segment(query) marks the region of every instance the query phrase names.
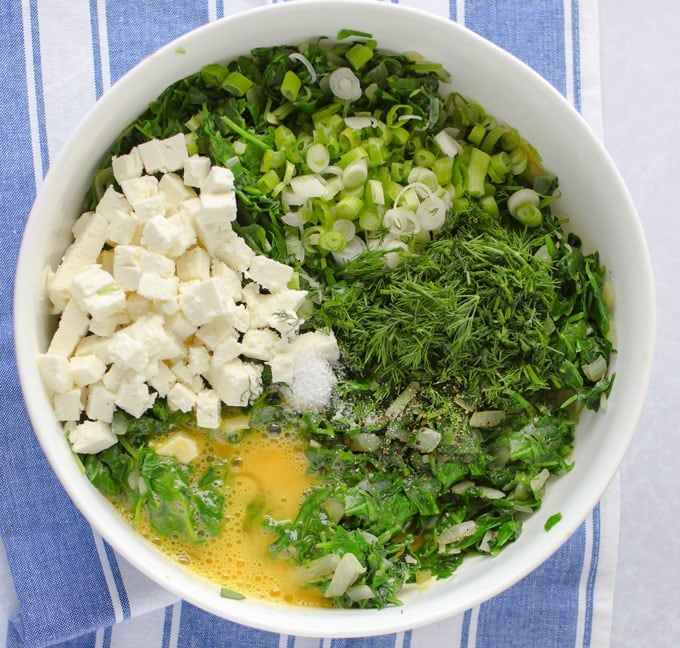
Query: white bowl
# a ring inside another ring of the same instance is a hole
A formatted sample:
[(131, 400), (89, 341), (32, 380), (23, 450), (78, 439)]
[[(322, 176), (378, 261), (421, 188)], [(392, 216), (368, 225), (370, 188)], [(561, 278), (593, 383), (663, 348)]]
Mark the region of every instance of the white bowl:
[[(254, 627), (296, 635), (339, 637), (376, 635), (419, 626), (468, 609), (504, 590), (542, 563), (572, 535), (595, 505), (616, 472), (633, 436), (647, 388), (653, 357), (655, 318), (652, 276), (644, 236), (633, 204), (619, 175), (600, 142), (558, 92), (531, 69), (497, 47), (455, 23), (419, 11), (367, 0), (329, 0), (280, 4), (243, 13), (197, 29), (151, 55), (120, 80), (86, 116), (51, 167), (35, 203), (26, 228), (16, 276), (15, 319), (16, 351), (20, 378), (30, 417), (44, 452), (71, 498), (91, 524), (124, 558), (162, 586), (211, 613)], [(560, 207), (590, 250), (597, 248), (612, 277), (617, 299), (614, 316), (617, 353), (612, 364), (617, 376), (607, 411), (584, 413), (577, 427), (574, 470), (550, 484), (542, 508), (525, 523), (521, 538), (494, 558), (468, 558), (453, 577), (405, 595), (403, 606), (379, 611), (295, 608), (251, 600), (237, 601), (220, 598), (218, 586), (206, 582), (176, 566), (133, 531), (78, 470), (41, 381), (36, 362), (37, 354), (45, 350), (53, 323), (48, 315), (42, 280), (46, 265), (55, 266), (69, 242), (70, 228), (81, 207), (90, 178), (119, 131), (171, 82), (197, 71), (202, 65), (248, 52), (253, 47), (297, 42), (313, 36), (330, 35), (349, 27), (372, 33), (382, 48), (417, 50), (428, 59), (443, 63), (452, 74), (456, 90), (480, 102), (490, 114), (514, 126), (542, 153), (546, 167), (558, 174), (563, 194)], [(548, 533), (543, 529), (546, 518), (559, 511), (563, 520)]]

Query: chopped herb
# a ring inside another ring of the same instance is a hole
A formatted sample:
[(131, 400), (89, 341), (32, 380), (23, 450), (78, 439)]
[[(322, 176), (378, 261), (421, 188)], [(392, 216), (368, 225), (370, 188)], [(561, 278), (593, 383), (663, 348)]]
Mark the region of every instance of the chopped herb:
[(562, 517), (562, 513), (557, 513), (550, 516), (546, 521), (544, 527), (547, 532), (554, 527), (557, 523), (561, 521)]

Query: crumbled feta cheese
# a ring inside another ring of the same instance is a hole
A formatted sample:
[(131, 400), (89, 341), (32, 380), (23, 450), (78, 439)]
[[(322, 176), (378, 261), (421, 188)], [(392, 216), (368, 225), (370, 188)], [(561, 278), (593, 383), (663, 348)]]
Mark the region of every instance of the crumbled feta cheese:
[(122, 212), (128, 214), (132, 213), (132, 206), (125, 196), (116, 190), (113, 186), (109, 186), (100, 199), (95, 209), (96, 213), (104, 217), (108, 220), (113, 212)]
[(173, 410), (179, 410), (183, 412), (187, 412), (193, 409), (196, 401), (196, 394), (184, 385), (180, 383), (176, 383), (170, 390), (167, 395), (168, 406)]
[(130, 414), (135, 417), (139, 417), (152, 405), (155, 400), (156, 393), (150, 393), (147, 385), (144, 381), (142, 376), (128, 374), (123, 377), (116, 393), (115, 400), (116, 405)]
[(184, 282), (195, 280), (202, 280), (210, 278), (210, 271), (211, 261), (210, 256), (204, 248), (196, 246), (182, 254), (176, 261), (176, 269), (178, 278)]
[(210, 158), (203, 156), (194, 155), (189, 157), (186, 161), (184, 167), (184, 184), (190, 187), (201, 188), (210, 171), (211, 165)]
[(191, 372), (198, 375), (206, 373), (210, 366), (210, 355), (205, 347), (201, 346), (191, 346), (188, 350), (188, 361), (187, 365)]
[(224, 237), (219, 244), (215, 246), (215, 256), (223, 261), (233, 269), (240, 272), (245, 272), (255, 256), (255, 252), (250, 248), (245, 240), (232, 231), (229, 236)]
[(69, 357), (74, 351), (76, 347), (87, 331), (89, 324), (89, 318), (74, 299), (70, 299), (67, 303), (63, 311), (57, 328), (50, 342), (47, 353)]
[(108, 423), (101, 421), (85, 421), (75, 426), (68, 435), (74, 452), (82, 454), (95, 454), (112, 446), (117, 442), (117, 438), (111, 427)]
[(211, 366), (218, 366), (229, 362), (239, 357), (242, 352), (242, 347), (240, 342), (235, 338), (227, 338), (218, 344), (214, 350), (211, 361)]
[(171, 370), (163, 361), (156, 361), (155, 366), (149, 368), (147, 381), (150, 387), (155, 390), (160, 397), (164, 398), (177, 381), (175, 374)]
[(148, 174), (163, 173), (176, 171), (182, 168), (188, 158), (188, 154), (185, 141), (185, 136), (181, 133), (162, 140), (154, 139), (140, 144), (136, 147), (142, 159), (145, 169)]
[(267, 290), (273, 293), (286, 289), (293, 276), (294, 271), (292, 267), (286, 265), (262, 255), (256, 255), (251, 261), (249, 266), (246, 272), (246, 276)]
[(225, 283), (220, 277), (212, 277), (206, 280), (185, 282), (179, 285), (179, 305), (184, 314), (190, 322), (196, 326), (201, 326), (220, 316), (227, 315), (235, 308), (234, 300), (225, 292)]
[(124, 195), (127, 200), (134, 209), (137, 205), (143, 201), (158, 195), (158, 180), (154, 176), (147, 175), (139, 177), (132, 178), (122, 181), (120, 185)]
[(205, 389), (198, 392), (196, 396), (196, 411), (197, 425), (202, 428), (210, 429), (214, 429), (218, 427), (220, 423), (220, 402), (218, 394), (212, 389)]
[(129, 154), (125, 154), (120, 156), (112, 156), (112, 168), (114, 177), (119, 184), (125, 180), (141, 176), (143, 171), (143, 162), (141, 156), (137, 147), (134, 147)]
[(242, 349), (242, 354), (247, 357), (265, 361), (269, 360), (273, 355), (275, 347), (280, 339), (279, 335), (274, 331), (270, 329), (250, 329), (244, 333), (241, 343)]
[(41, 354), (38, 358), (38, 367), (44, 383), (48, 389), (54, 393), (63, 393), (73, 389), (73, 380), (69, 360), (62, 355), (46, 354)]
[(177, 209), (182, 202), (191, 198), (196, 197), (196, 193), (186, 185), (180, 176), (175, 173), (166, 173), (161, 178), (159, 182), (159, 191), (164, 194), (168, 203), (173, 207)]
[(177, 296), (177, 291), (179, 282), (177, 277), (161, 277), (155, 274), (149, 273), (142, 273), (138, 285), (137, 291), (139, 295), (147, 299), (161, 302), (174, 300)]
[(75, 240), (66, 251), (58, 267), (48, 280), (47, 289), (55, 313), (61, 313), (71, 296), (71, 285), (74, 278), (89, 267), (96, 263), (98, 257), (106, 241), (107, 229), (107, 221), (105, 217), (95, 213), (89, 213), (82, 217), (83, 225), (79, 230)]
[(222, 194), (233, 191), (234, 187), (234, 176), (232, 171), (225, 167), (217, 166), (213, 166), (210, 170), (201, 186), (201, 192), (211, 194)]
[(246, 406), (262, 392), (261, 375), (264, 366), (252, 363), (244, 362), (239, 359), (236, 359), (221, 365), (212, 367), (209, 371), (207, 377), (209, 382), (220, 398), (226, 405), (241, 407)]
[(93, 319), (104, 319), (125, 311), (125, 294), (112, 275), (102, 269), (97, 263), (85, 269), (74, 277), (71, 283), (71, 294), (82, 310), (90, 314)]
[(173, 457), (181, 463), (187, 464), (194, 460), (199, 454), (197, 443), (185, 433), (181, 432), (177, 432), (169, 437), (159, 442), (153, 443), (153, 448), (160, 456)]
[(106, 364), (96, 354), (87, 354), (85, 355), (78, 355), (71, 357), (69, 361), (72, 378), (75, 384), (81, 388), (100, 381), (106, 370)]
[(54, 395), (53, 404), (57, 418), (61, 421), (79, 421), (83, 408), (81, 400), (82, 392), (78, 387), (65, 392)]
[(92, 420), (96, 420), (111, 423), (115, 407), (115, 394), (111, 391), (102, 383), (97, 383), (88, 387), (85, 411), (88, 418)]

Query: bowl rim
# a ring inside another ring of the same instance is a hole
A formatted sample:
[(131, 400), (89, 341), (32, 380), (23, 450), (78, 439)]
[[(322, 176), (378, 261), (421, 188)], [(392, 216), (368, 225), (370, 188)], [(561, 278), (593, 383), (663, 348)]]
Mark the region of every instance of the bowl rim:
[[(615, 447), (619, 451), (609, 462), (611, 470), (597, 477), (590, 499), (578, 507), (579, 515), (571, 514), (559, 534), (547, 535), (535, 560), (520, 569), (509, 570), (499, 579), (483, 579), (475, 594), (467, 597), (464, 605), (442, 594), (442, 601), (451, 603), (434, 610), (415, 602), (404, 615), (404, 608), (390, 608), (379, 611), (294, 608), (253, 601), (247, 607), (241, 603), (218, 598), (212, 606), (201, 593), (205, 587), (182, 569), (169, 568), (165, 559), (154, 555), (158, 550), (140, 551), (141, 536), (118, 527), (110, 528), (107, 515), (103, 519), (96, 510), (109, 504), (93, 487), (82, 488), (87, 479), (74, 480), (73, 467), (64, 462), (70, 451), (64, 442), (57, 449), (48, 438), (55, 430), (55, 425), (47, 425), (44, 412), (31, 393), (35, 388), (35, 344), (16, 315), (32, 311), (30, 304), (36, 294), (24, 289), (29, 275), (27, 268), (33, 262), (28, 242), (39, 225), (37, 217), (58, 180), (57, 172), (68, 160), (76, 140), (93, 127), (103, 110), (150, 74), (147, 70), (160, 69), (164, 62), (195, 41), (257, 19), (270, 20), (280, 12), (302, 17), (313, 8), (319, 10), (342, 6), (349, 16), (354, 10), (363, 9), (390, 17), (402, 15), (449, 32), (473, 48), (485, 48), (537, 88), (569, 118), (580, 122), (580, 128), (590, 133), (593, 149), (607, 166), (615, 189), (621, 196), (631, 216), (629, 226), (635, 228), (633, 234), (643, 242), (645, 257), (637, 260), (643, 276), (640, 280), (650, 288), (644, 306), (648, 313), (649, 333), (647, 352), (653, 356), (655, 341), (655, 308), (651, 266), (641, 225), (634, 206), (621, 177), (603, 146), (583, 119), (558, 91), (529, 66), (498, 46), (463, 26), (420, 9), (366, 0), (298, 0), (293, 2), (257, 7), (201, 26), (175, 39), (144, 59), (114, 83), (81, 120), (50, 167), (37, 195), (23, 235), (15, 280), (14, 311), (15, 352), (21, 387), (35, 434), (54, 471), (71, 499), (96, 531), (103, 537), (130, 563), (165, 588), (213, 614), (263, 630), (315, 637), (353, 637), (374, 635), (417, 627), (443, 619), (488, 599), (514, 584), (547, 559), (574, 533), (595, 505), (614, 476), (629, 446), (643, 406), (642, 398), (631, 410), (632, 421), (625, 439)], [(637, 384), (642, 393), (647, 392), (651, 376), (651, 361), (641, 371)], [(294, 612), (304, 612), (305, 627), (299, 627), (300, 620)], [(513, 552), (513, 546), (503, 550)]]

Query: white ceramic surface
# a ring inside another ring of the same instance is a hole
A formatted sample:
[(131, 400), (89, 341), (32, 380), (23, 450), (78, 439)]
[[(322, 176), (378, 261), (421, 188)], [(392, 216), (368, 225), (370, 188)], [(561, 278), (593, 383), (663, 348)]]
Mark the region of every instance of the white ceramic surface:
[[(454, 23), (415, 10), (369, 0), (311, 0), (270, 6), (207, 25), (159, 50), (121, 79), (84, 119), (49, 170), (28, 222), (17, 268), (15, 307), (15, 338), (19, 373), (31, 420), (42, 447), (64, 487), (94, 528), (128, 561), (163, 586), (209, 612), (258, 628), (299, 635), (344, 637), (380, 634), (423, 625), (466, 609), (504, 590), (548, 558), (577, 528), (596, 503), (622, 461), (638, 421), (650, 374), (654, 344), (654, 301), (652, 277), (645, 241), (636, 212), (618, 173), (596, 137), (557, 91), (530, 69), (495, 46)], [(132, 531), (78, 470), (42, 385), (36, 364), (36, 355), (45, 349), (52, 325), (42, 287), (46, 264), (56, 265), (69, 241), (70, 227), (77, 216), (91, 176), (118, 132), (170, 83), (199, 69), (202, 65), (249, 51), (252, 47), (296, 42), (320, 34), (331, 36), (346, 27), (371, 32), (383, 48), (417, 50), (430, 60), (441, 61), (452, 74), (456, 90), (479, 101), (490, 114), (517, 127), (542, 153), (545, 166), (558, 174), (563, 193), (559, 206), (590, 249), (597, 248), (611, 274), (617, 297), (615, 317), (617, 355), (612, 366), (618, 377), (606, 412), (584, 414), (578, 426), (574, 470), (550, 484), (542, 509), (526, 522), (521, 538), (495, 558), (477, 558), (466, 561), (453, 578), (404, 594), (404, 606), (380, 611), (295, 608), (254, 601), (235, 601), (219, 598), (218, 586), (204, 582), (171, 563)], [(543, 528), (546, 518), (561, 511), (563, 520), (548, 533)]]

